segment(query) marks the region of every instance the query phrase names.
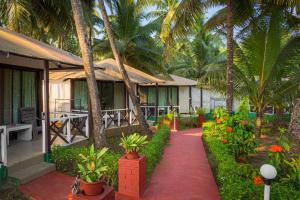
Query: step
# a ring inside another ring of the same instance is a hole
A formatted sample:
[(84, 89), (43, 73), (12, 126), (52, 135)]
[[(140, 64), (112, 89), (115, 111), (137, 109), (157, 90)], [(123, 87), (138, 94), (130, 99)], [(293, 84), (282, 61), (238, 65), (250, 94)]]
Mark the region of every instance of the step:
[(15, 172), (31, 166), (37, 164), (41, 162), (43, 162), (44, 159), (43, 154), (38, 154), (40, 155), (36, 155), (30, 158), (24, 158), (24, 160), (20, 159), (19, 161), (14, 163), (8, 164), (8, 172), (10, 176), (10, 173), (14, 173)]
[(21, 184), (24, 184), (29, 182), (55, 170), (55, 164), (51, 163), (42, 162), (35, 164), (25, 168), (19, 170), (9, 174), (10, 177), (13, 177), (19, 179)]

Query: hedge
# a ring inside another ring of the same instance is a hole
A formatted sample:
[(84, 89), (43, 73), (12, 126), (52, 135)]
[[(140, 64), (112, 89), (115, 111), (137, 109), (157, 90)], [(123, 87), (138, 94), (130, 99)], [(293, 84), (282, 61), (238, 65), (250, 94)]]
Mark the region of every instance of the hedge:
[(168, 143), (169, 142), (170, 134), (170, 129), (165, 125), (164, 125), (155, 133), (149, 142), (143, 149), (141, 153), (142, 155), (146, 156), (147, 171), (147, 175), (148, 181), (151, 176), (156, 166), (160, 161), (161, 158), (163, 154), (164, 149)]
[[(166, 126), (162, 126), (151, 138), (148, 144), (144, 148), (141, 153), (141, 154), (146, 156), (147, 168), (147, 176), (149, 180), (156, 166), (159, 162), (163, 153), (164, 148), (168, 143), (170, 135), (170, 129)], [(80, 158), (78, 155), (87, 151), (87, 147), (67, 147), (55, 146), (52, 150), (52, 160), (56, 165), (56, 169), (62, 172), (66, 172), (73, 176), (74, 176), (78, 173), (77, 163), (80, 162)], [(109, 170), (106, 179), (108, 184), (116, 188), (118, 183), (118, 159), (122, 156), (121, 152), (117, 153), (112, 151), (108, 151), (104, 157), (104, 162), (109, 166)]]
[[(233, 200), (231, 199), (240, 200), (252, 200), (263, 199), (263, 185), (254, 185), (253, 176), (259, 172), (252, 165), (248, 164), (244, 164), (236, 162), (235, 158), (230, 152), (226, 145), (225, 145), (218, 139), (209, 135), (210, 130), (204, 127), (204, 133), (203, 138), (206, 148), (208, 154), (208, 158), (211, 164), (219, 189), (222, 200)], [(285, 200), (300, 199), (300, 192), (296, 190), (289, 187), (283, 183), (276, 182), (274, 181), (271, 186), (271, 200)]]

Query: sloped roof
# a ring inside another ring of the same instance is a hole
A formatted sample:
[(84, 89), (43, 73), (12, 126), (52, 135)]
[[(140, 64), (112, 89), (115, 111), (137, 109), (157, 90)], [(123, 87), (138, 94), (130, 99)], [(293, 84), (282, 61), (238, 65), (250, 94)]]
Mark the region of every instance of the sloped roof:
[[(49, 79), (52, 80), (60, 80), (77, 79), (85, 79), (86, 77), (85, 72), (82, 70), (71, 70), (67, 69), (69, 70), (54, 71), (50, 71), (49, 74)], [(97, 80), (110, 81), (121, 81), (121, 79), (117, 79), (104, 73), (102, 70), (98, 69), (96, 70), (95, 71), (95, 75)]]
[[(145, 84), (150, 83), (163, 83), (164, 81), (139, 70), (132, 67), (124, 64), (126, 70), (131, 81), (135, 83)], [(119, 71), (118, 65), (117, 64), (115, 60), (110, 58), (111, 59), (106, 59), (102, 61), (99, 61), (95, 62), (95, 67), (99, 67), (104, 69), (104, 73), (105, 73), (117, 79), (121, 79), (122, 81), (122, 75)]]
[[(122, 76), (114, 59), (104, 59), (106, 60), (96, 62), (94, 63), (96, 79), (98, 80), (111, 81), (121, 81), (123, 80)], [(161, 83), (164, 81), (160, 79), (145, 73), (141, 71), (127, 65), (125, 65), (125, 68), (132, 82), (142, 84), (158, 83), (157, 82)], [(82, 70), (65, 70), (63, 71), (56, 71), (50, 72), (49, 76), (50, 80), (55, 80), (64, 79), (62, 80), (71, 79), (82, 79), (86, 77), (84, 71)]]
[[(82, 66), (82, 62), (81, 58), (70, 53), (54, 47), (52, 46), (31, 38), (15, 32), (8, 30), (4, 28), (0, 27), (0, 50), (2, 53), (0, 56), (2, 56), (1, 61), (7, 59), (10, 57), (22, 56), (23, 57), (44, 60), (48, 60), (52, 62), (51, 68), (57, 68), (56, 64), (62, 67)], [(37, 67), (39, 66), (34, 66)]]
[[(159, 84), (157, 85), (164, 86), (195, 86), (197, 85), (197, 81), (191, 80), (193, 79), (188, 79), (183, 77), (172, 74), (169, 74), (166, 78), (166, 76), (159, 75), (159, 77), (163, 77), (164, 82), (157, 83)], [(152, 84), (144, 84), (145, 86), (150, 85), (154, 85)]]
[(188, 79), (183, 77), (172, 74), (170, 74), (170, 75), (173, 80), (167, 80), (166, 82), (158, 84), (161, 85), (168, 85), (173, 86), (171, 85), (178, 86), (193, 86), (197, 85), (197, 81), (191, 80), (193, 79)]

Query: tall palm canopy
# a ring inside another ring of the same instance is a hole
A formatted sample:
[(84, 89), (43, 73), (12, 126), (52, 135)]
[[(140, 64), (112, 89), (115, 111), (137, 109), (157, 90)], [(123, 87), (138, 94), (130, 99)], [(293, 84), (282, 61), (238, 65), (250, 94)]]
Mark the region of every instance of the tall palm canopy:
[[(113, 13), (110, 17), (111, 26), (114, 37), (123, 62), (126, 64), (133, 66), (147, 72), (153, 73), (157, 71), (161, 70), (161, 55), (162, 49), (157, 44), (155, 40), (152, 35), (157, 29), (157, 24), (153, 23), (154, 22), (145, 23), (145, 15), (139, 7), (135, 1), (121, 0), (116, 0), (112, 1), (111, 0)], [(102, 58), (112, 57), (112, 54), (106, 32), (102, 38), (96, 40), (93, 48), (95, 56)]]
[[(295, 94), (296, 89), (299, 82), (300, 56), (300, 36), (296, 35), (290, 34), (288, 27), (285, 20), (283, 11), (275, 8), (258, 17), (255, 26), (252, 26), (239, 41), (236, 41), (236, 49), (234, 73), (235, 91), (237, 95), (249, 97), (250, 102), (254, 107), (257, 114), (257, 127), (259, 132), (261, 127), (261, 117), (267, 105), (282, 106), (277, 102), (286, 102), (291, 100)], [(215, 74), (223, 74), (225, 69), (219, 71), (217, 67), (214, 72), (212, 68), (213, 73), (206, 73), (205, 78), (215, 79), (221, 76)], [(221, 85), (220, 79), (212, 81), (214, 87), (218, 89), (218, 81)]]

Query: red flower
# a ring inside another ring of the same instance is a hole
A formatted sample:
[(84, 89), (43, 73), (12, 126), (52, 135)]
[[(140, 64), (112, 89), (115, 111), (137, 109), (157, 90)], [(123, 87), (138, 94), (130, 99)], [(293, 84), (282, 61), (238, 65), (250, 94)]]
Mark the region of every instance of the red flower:
[(222, 141), (224, 145), (225, 144), (229, 142), (225, 139)]
[(263, 183), (263, 181), (261, 177), (259, 176), (255, 176), (254, 179), (254, 184), (257, 185), (262, 185)]
[(247, 123), (247, 121), (243, 120), (241, 122), (242, 125), (246, 125)]
[(282, 147), (278, 145), (271, 145), (270, 149), (268, 150), (274, 153), (281, 152), (283, 151)]
[(243, 162), (247, 160), (246, 159), (245, 157), (239, 157), (239, 160)]
[(232, 132), (232, 128), (230, 127), (226, 127), (226, 131), (227, 133), (231, 133)]
[(217, 119), (216, 122), (217, 124), (221, 124), (222, 120), (221, 122), (221, 119)]

